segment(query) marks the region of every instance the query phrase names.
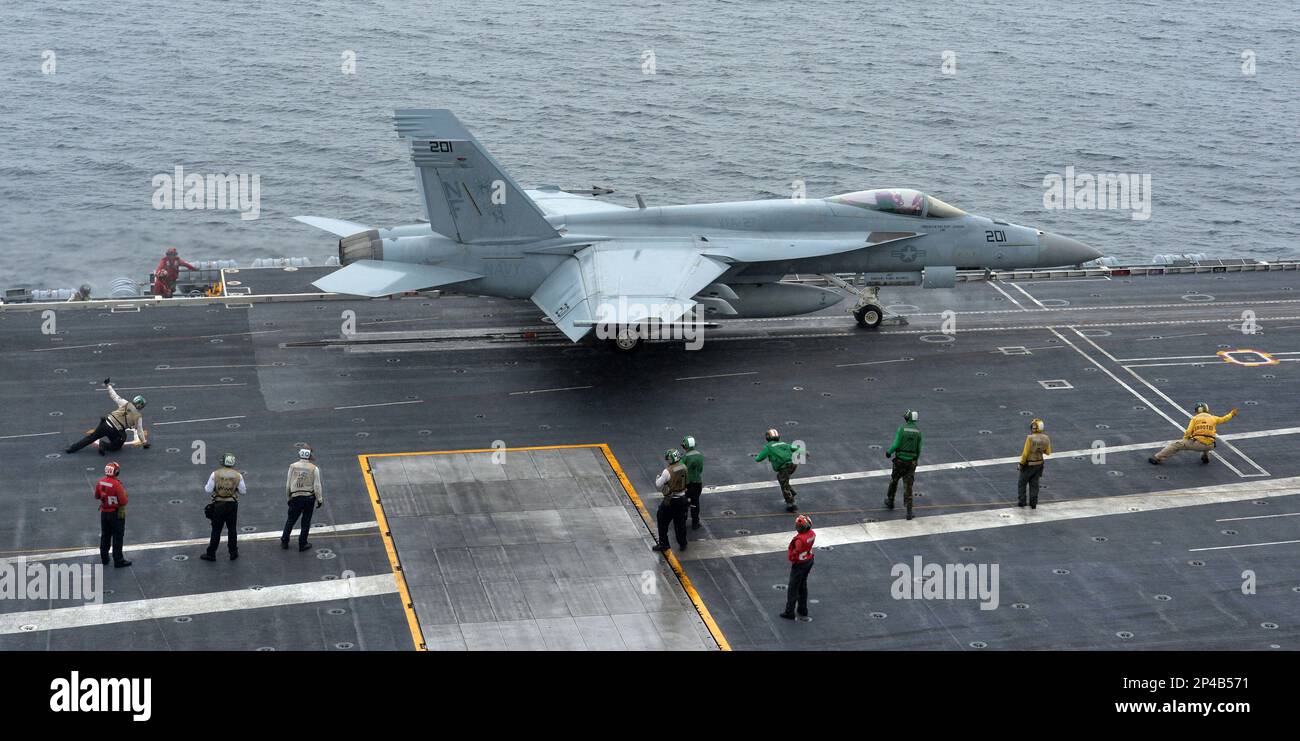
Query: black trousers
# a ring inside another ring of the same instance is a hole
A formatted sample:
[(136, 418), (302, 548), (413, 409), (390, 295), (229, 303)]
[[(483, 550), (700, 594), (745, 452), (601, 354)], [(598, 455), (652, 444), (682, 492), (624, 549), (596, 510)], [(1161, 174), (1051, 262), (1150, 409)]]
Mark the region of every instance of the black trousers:
[(1026, 503), (1026, 489), (1028, 488), (1029, 504), (1036, 505), (1039, 495), (1040, 481), (1043, 471), (1044, 465), (1026, 466), (1020, 468), (1018, 483), (1018, 504), (1022, 506)]
[(814, 563), (810, 560), (802, 563), (792, 563), (787, 592), (786, 613), (794, 613), (797, 605), (799, 615), (808, 615), (808, 595), (807, 580)]
[(211, 538), (207, 551), (208, 555), (215, 556), (220, 540), (223, 528), (227, 530), (227, 544), (229, 554), (233, 556), (238, 555), (237, 534), (236, 526), (238, 505), (238, 501), (215, 501), (213, 510)]
[(700, 520), (700, 498), (702, 491), (702, 482), (687, 483), (686, 495), (689, 505), (689, 512), (693, 523), (698, 524)]
[(301, 527), (299, 535), (299, 545), (305, 545), (308, 541), (308, 535), (316, 501), (315, 496), (295, 496), (290, 499), (288, 505), (288, 516), (282, 534), (281, 540), (286, 542), (289, 540), (292, 529), (301, 516)]
[(910, 510), (913, 505), (913, 488), (917, 463), (915, 460), (911, 461), (904, 460), (894, 455), (891, 477), (887, 492), (887, 499), (891, 504), (894, 502), (899, 480), (904, 482), (904, 504)]
[(126, 441), (125, 432), (112, 426), (106, 418), (101, 418), (95, 429), (69, 448), (69, 452), (77, 452), (101, 438), (107, 438), (100, 446), (101, 450), (115, 451), (121, 449)]
[(657, 518), (659, 545), (668, 545), (668, 528), (670, 523), (673, 525), (677, 542), (680, 550), (685, 548), (687, 544), (687, 524), (688, 503), (685, 496), (664, 498), (657, 511)]
[(101, 535), (100, 540), (100, 549), (101, 561), (106, 566), (109, 562), (109, 550), (111, 542), (114, 564), (121, 563), (125, 560), (123, 554), (123, 544), (125, 519), (116, 512), (100, 512)]

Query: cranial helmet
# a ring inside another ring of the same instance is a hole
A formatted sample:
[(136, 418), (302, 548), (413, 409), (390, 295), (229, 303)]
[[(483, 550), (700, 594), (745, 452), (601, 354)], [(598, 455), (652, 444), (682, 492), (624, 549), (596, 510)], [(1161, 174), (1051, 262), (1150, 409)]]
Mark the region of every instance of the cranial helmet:
[(106, 464), (104, 468), (105, 475), (115, 477), (119, 476), (121, 465), (117, 462), (111, 462)]
[(679, 463), (682, 457), (680, 452), (675, 449), (670, 449), (665, 452), (665, 459), (671, 464)]
[(136, 395), (132, 400), (132, 404), (138, 409), (143, 409), (146, 405), (146, 400), (144, 396), (140, 395)]
[(681, 447), (687, 450), (693, 450), (696, 446), (695, 438), (691, 435), (688, 435), (682, 438)]
[(795, 527), (800, 532), (804, 532), (812, 527), (812, 522), (811, 517), (805, 514), (801, 514), (795, 518)]
[(169, 247), (166, 251), (166, 256), (177, 256), (178, 252), (177, 248), (173, 247)]
[(234, 467), (236, 462), (236, 456), (232, 453), (225, 453), (222, 458), (222, 465), (228, 467)]
[(907, 421), (917, 421), (919, 417), (919, 413), (915, 410), (909, 409), (904, 412), (903, 418)]
[(1030, 430), (1035, 433), (1042, 432), (1044, 428), (1044, 424), (1043, 420), (1039, 419), (1033, 419), (1030, 423)]
[(765, 434), (766, 440), (771, 441), (779, 441), (780, 437), (779, 432), (774, 428), (767, 430)]
[(1195, 413), (1209, 413), (1209, 408), (1207, 402), (1200, 401), (1195, 404)]
[(298, 457), (303, 460), (309, 460), (313, 457), (313, 453), (311, 449), (306, 447), (298, 449)]

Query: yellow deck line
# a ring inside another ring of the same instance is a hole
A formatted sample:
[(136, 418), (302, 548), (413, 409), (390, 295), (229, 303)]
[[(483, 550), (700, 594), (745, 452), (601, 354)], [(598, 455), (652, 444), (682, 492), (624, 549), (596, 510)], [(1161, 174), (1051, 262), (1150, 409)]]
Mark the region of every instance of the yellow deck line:
[[(730, 645), (706, 606), (672, 550), (668, 550), (663, 553), (686, 593), (717, 644), (721, 651), (731, 651)], [(602, 451), (608, 463), (614, 471), (625, 491), (636, 507), (647, 527), (654, 531), (649, 513), (607, 444), (602, 443), (598, 446)]]
[(416, 651), (427, 651), (426, 643), (414, 609), (413, 602), (396, 549), (381, 501), (378, 495), (369, 463), (368, 455), (363, 454), (358, 456), (366, 486), (369, 493), (375, 514), (402, 601)]
[[(409, 625), (417, 650), (427, 650), (410, 595), (367, 459), (387, 457), (528, 451), (587, 448), (596, 448), (600, 450), (651, 533), (656, 531), (649, 513), (609, 447), (606, 443), (590, 443), (502, 448), (485, 448), (453, 450), (363, 454), (358, 456), (366, 483), (403, 602)], [(669, 549), (664, 555), (683, 588), (720, 650), (731, 651), (730, 645), (673, 552)]]

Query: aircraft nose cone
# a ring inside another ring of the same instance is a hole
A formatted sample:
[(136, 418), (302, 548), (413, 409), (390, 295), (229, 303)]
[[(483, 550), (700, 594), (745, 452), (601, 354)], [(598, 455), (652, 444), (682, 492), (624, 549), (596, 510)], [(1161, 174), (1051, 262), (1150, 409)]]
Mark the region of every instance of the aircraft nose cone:
[(1040, 256), (1039, 267), (1050, 267), (1079, 264), (1102, 257), (1102, 253), (1086, 244), (1070, 238), (1048, 232), (1044, 232), (1039, 235)]

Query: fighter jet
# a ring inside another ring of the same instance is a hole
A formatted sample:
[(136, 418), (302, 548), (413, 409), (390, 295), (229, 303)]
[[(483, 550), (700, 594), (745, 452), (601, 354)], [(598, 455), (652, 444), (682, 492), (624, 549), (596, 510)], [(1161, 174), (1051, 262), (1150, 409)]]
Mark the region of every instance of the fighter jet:
[(300, 216), (295, 219), (337, 235), (341, 269), (313, 283), (322, 291), (371, 297), (442, 287), (455, 292), (530, 300), (573, 342), (593, 333), (625, 351), (634, 348), (648, 326), (668, 327), (685, 322), (709, 322), (730, 317), (778, 317), (810, 313), (841, 302), (845, 296), (831, 289), (781, 280), (790, 274), (861, 274), (853, 316), (863, 328), (877, 328), (886, 314), (877, 301), (880, 286), (919, 285), (930, 288), (952, 288), (958, 269), (1021, 269), (1081, 264), (1102, 254), (1079, 241), (1033, 228), (973, 214), (910, 188), (874, 188), (825, 198), (779, 199), (647, 207), (639, 195), (634, 209), (551, 186), (523, 190), (449, 110), (403, 109), (395, 111), (395, 130), (408, 143), (428, 222), (381, 229), (333, 218)]

